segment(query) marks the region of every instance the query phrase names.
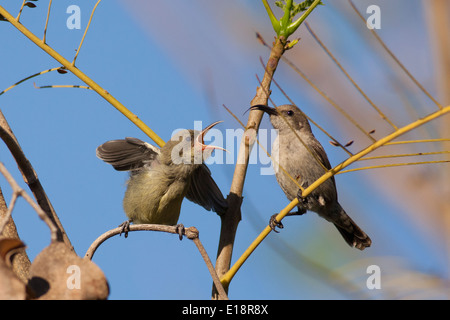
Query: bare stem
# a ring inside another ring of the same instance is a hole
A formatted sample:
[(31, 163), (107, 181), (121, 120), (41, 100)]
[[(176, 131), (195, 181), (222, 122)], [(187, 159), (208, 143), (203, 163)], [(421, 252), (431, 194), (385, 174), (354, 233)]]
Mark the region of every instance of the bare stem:
[[(414, 83), (429, 99), (433, 101), (440, 110), (444, 107), (416, 80), (416, 79), (407, 69), (401, 62), (387, 46), (373, 28), (370, 31), (383, 48), (406, 74)], [(353, 2), (354, 1), (349, 0), (349, 2), (351, 6), (364, 23), (365, 23), (365, 19), (363, 16), (356, 7)]]
[[(241, 211), (242, 195), (251, 148), (256, 140), (255, 137), (264, 112), (257, 110), (250, 110), (249, 116), (243, 137), (242, 138), (230, 191), (227, 199), (229, 204), (229, 208), (225, 215), (221, 215), (221, 228), (216, 266), (216, 271), (220, 278), (229, 270), (231, 263), (232, 253), (238, 224), (241, 219)], [(276, 40), (270, 54), (265, 70), (265, 74), (255, 96), (251, 101), (251, 105), (267, 105), (270, 93), (270, 87), (273, 76), (286, 47), (287, 41), (286, 37), (280, 36)], [(213, 288), (213, 298), (217, 298), (217, 293)], [(228, 290), (228, 283), (225, 283), (225, 289)]]
[[(0, 172), (5, 178), (10, 185), (13, 191), (16, 196), (22, 196), (30, 205), (37, 213), (40, 218), (46, 223), (49, 228), (51, 232), (51, 241), (57, 241), (57, 235), (58, 229), (51, 219), (47, 215), (40, 206), (35, 203), (32, 199), (17, 183), (2, 163), (0, 161)], [(13, 202), (11, 206), (8, 210), (12, 211), (13, 207)], [(14, 202), (15, 202), (14, 196), (13, 198)]]
[(46, 21), (44, 29), (43, 40), (42, 40), (45, 44), (46, 42), (46, 36), (47, 30), (49, 19), (51, 6), (52, 4), (52, 0), (50, 0), (49, 3), (47, 15)]
[[(211, 275), (214, 284), (218, 292), (218, 298), (222, 300), (228, 300), (226, 292), (218, 276), (210, 259), (199, 238), (199, 231), (194, 227), (184, 228), (184, 235), (189, 239), (193, 240), (199, 251)], [(155, 224), (131, 224), (128, 231), (155, 231), (175, 234), (179, 234), (178, 228), (175, 226), (171, 226)], [(122, 226), (108, 231), (99, 236), (91, 245), (88, 249), (85, 255), (86, 259), (92, 260), (94, 254), (100, 245), (108, 239), (114, 236), (121, 234), (123, 231)]]
[(87, 25), (81, 41), (78, 48), (72, 63), (73, 66), (75, 66), (75, 63), (77, 58), (80, 51), (88, 30), (90, 26), (94, 13), (97, 7), (101, 0), (98, 0), (94, 7), (92, 11)]

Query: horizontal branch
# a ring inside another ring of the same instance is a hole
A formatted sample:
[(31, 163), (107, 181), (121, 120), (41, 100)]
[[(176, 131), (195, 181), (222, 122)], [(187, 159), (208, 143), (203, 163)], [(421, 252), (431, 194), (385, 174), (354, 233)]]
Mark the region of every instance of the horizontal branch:
[(450, 152), (450, 151), (438, 151), (434, 152), (422, 152), (405, 154), (401, 154), (385, 155), (369, 157), (364, 157), (360, 159), (358, 161), (371, 160), (383, 159), (392, 158), (406, 157), (419, 156), (435, 155), (444, 154), (449, 154)]
[(397, 141), (389, 142), (384, 145), (386, 146), (391, 145), (408, 144), (415, 143), (419, 143), (438, 142), (450, 142), (450, 138), (438, 138), (434, 139), (425, 139), (415, 140)]
[(446, 163), (450, 163), (450, 160), (438, 160), (436, 161), (427, 161), (419, 162), (399, 163), (392, 164), (378, 165), (370, 166), (351, 169), (341, 171), (337, 174), (340, 174), (358, 171), (374, 169), (383, 168), (394, 167), (405, 166), (418, 165), (429, 164)]
[[(85, 258), (92, 260), (93, 256), (95, 252), (102, 243), (108, 239), (114, 236), (119, 235), (124, 232), (122, 227), (117, 227), (106, 232), (99, 236), (91, 245), (85, 254)], [(156, 224), (130, 224), (128, 231), (156, 231), (170, 233), (175, 234), (179, 234), (176, 226), (171, 226)], [(196, 235), (194, 235), (196, 228), (191, 227), (189, 228), (185, 228), (184, 233), (188, 238), (192, 238), (198, 236), (198, 230)]]
[[(202, 257), (205, 262), (213, 280), (215, 286), (219, 295), (219, 299), (228, 300), (228, 297), (222, 284), (207, 253), (199, 239), (199, 233), (196, 227), (183, 228), (183, 234), (189, 239), (193, 240)], [(133, 224), (129, 226), (128, 232), (137, 231), (154, 231), (170, 233), (179, 235), (179, 228), (176, 226), (171, 226), (156, 224)], [(123, 231), (123, 227), (118, 227), (108, 231), (99, 236), (91, 245), (88, 249), (85, 255), (86, 259), (92, 260), (94, 254), (100, 245), (108, 239), (114, 236), (121, 234)]]

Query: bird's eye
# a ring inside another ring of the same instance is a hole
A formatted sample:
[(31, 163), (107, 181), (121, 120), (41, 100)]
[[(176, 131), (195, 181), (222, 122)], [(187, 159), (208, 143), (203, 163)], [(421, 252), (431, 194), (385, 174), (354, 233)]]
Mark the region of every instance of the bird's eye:
[(289, 110), (285, 113), (289, 116), (291, 116), (295, 113), (291, 110)]
[(187, 136), (186, 139), (186, 141), (189, 141), (187, 142), (191, 141), (191, 137), (189, 136)]

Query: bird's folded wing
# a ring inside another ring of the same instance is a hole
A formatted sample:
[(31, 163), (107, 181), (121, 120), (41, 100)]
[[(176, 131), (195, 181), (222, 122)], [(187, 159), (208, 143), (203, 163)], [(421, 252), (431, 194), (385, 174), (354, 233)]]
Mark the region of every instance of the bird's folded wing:
[(203, 164), (192, 174), (190, 186), (187, 192), (186, 197), (187, 199), (204, 207), (208, 211), (212, 210), (221, 215), (225, 213), (228, 207), (228, 204), (222, 193), (217, 185), (213, 179), (210, 171), (207, 166)]
[[(312, 150), (327, 170), (329, 170), (332, 168), (328, 158), (325, 151), (320, 143), (316, 140), (315, 142), (311, 142), (310, 146)], [(331, 179), (332, 183), (336, 186), (335, 179), (333, 175), (330, 179)]]
[(154, 160), (156, 159), (160, 152), (160, 150), (156, 147), (139, 139), (127, 137), (123, 140), (114, 140), (108, 141), (98, 147), (96, 151), (97, 157), (113, 166), (117, 171), (126, 171), (135, 170), (150, 164)]

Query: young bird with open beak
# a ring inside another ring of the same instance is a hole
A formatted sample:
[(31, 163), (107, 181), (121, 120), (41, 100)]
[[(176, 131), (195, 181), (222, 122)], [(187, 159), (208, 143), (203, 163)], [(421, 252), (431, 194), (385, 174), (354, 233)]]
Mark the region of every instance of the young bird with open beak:
[[(203, 140), (205, 133), (222, 121), (218, 121), (210, 125), (200, 132), (193, 130), (180, 130), (160, 149), (136, 138), (130, 138), (109, 141), (99, 146), (96, 151), (97, 157), (110, 164), (118, 171), (130, 171), (130, 176), (123, 202), (124, 210), (129, 219), (121, 225), (126, 237), (130, 222), (148, 224), (176, 225), (179, 218), (182, 202), (185, 197), (191, 201), (200, 205), (208, 211), (212, 210), (221, 216), (227, 209), (227, 202), (213, 179), (209, 170), (203, 162), (211, 154), (214, 149), (226, 150), (217, 146), (205, 145)], [(181, 240), (182, 234), (182, 225), (178, 225)]]
[[(278, 158), (274, 164), (277, 181), (290, 201), (297, 197), (299, 201), (297, 213), (290, 213), (290, 215), (303, 214), (308, 210), (313, 211), (323, 218), (334, 224), (347, 243), (351, 246), (363, 250), (371, 245), (371, 240), (364, 231), (362, 231), (339, 204), (334, 176), (324, 182), (307, 196), (303, 198), (299, 186), (306, 188), (322, 176), (331, 166), (327, 156), (322, 146), (312, 133), (310, 125), (304, 113), (294, 105), (284, 105), (274, 108), (261, 105), (250, 107), (267, 113), (274, 128), (278, 130), (278, 134), (272, 146), (272, 155)], [(275, 214), (271, 219), (270, 225), (274, 231), (276, 226), (283, 228), (281, 222), (275, 221)], [(282, 168), (288, 172), (289, 176), (281, 169)], [(296, 180), (298, 184), (293, 181), (291, 177)]]

